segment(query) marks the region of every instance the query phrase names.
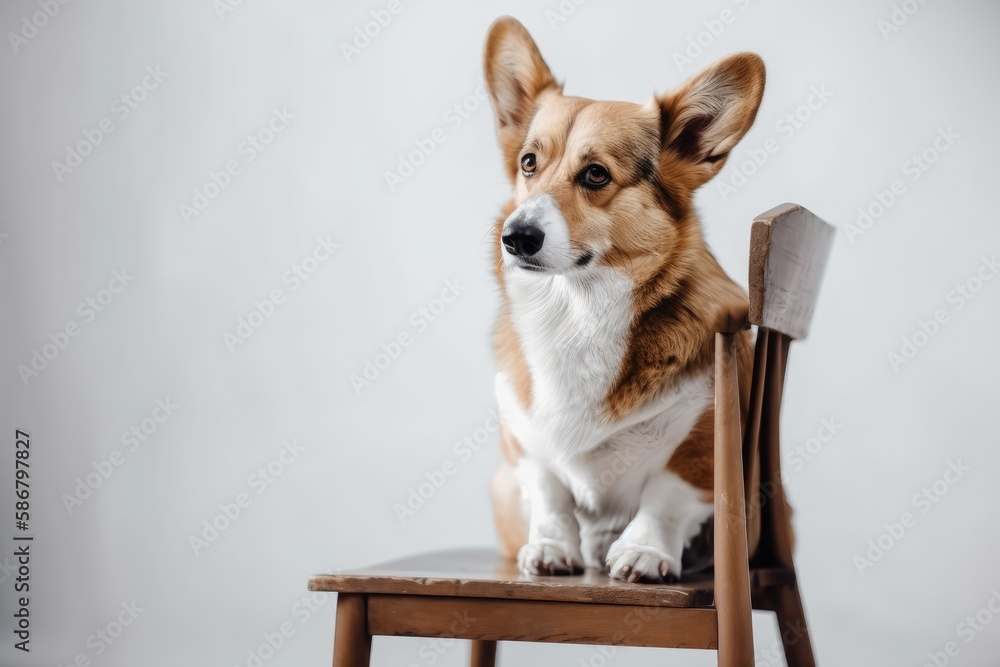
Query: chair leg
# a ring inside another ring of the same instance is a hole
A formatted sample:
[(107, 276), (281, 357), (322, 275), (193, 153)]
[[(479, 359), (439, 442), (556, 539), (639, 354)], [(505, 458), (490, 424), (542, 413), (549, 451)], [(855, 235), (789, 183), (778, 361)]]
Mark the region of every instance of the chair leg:
[(471, 667), (495, 667), (496, 656), (497, 652), (497, 642), (485, 640), (472, 640), (471, 660), (470, 663)]
[(360, 594), (339, 593), (337, 604), (333, 667), (369, 667), (372, 636), (368, 633), (367, 616), (367, 596)]
[(715, 599), (718, 621), (718, 667), (753, 667), (754, 661), (748, 558), (747, 527), (740, 436), (740, 411), (734, 335), (716, 333), (714, 507)]
[(774, 598), (774, 607), (777, 617), (780, 636), (783, 644), (787, 667), (812, 667), (816, 665), (800, 595), (796, 585), (775, 591)]

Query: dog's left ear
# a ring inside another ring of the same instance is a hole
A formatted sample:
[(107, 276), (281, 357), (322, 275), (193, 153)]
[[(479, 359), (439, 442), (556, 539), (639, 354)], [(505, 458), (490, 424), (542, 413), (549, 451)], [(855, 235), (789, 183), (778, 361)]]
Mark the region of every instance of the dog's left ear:
[(511, 179), (516, 172), (516, 160), (535, 112), (538, 99), (542, 92), (551, 89), (556, 91), (560, 89), (532, 38), (522, 24), (512, 17), (501, 17), (492, 24), (488, 33), (484, 50), (484, 76), (496, 118), (498, 139)]
[(752, 53), (736, 53), (716, 62), (695, 75), (677, 90), (659, 98), (664, 156), (682, 161), (699, 176), (697, 186), (708, 180), (720, 170), (730, 152), (752, 126), (762, 99), (765, 82), (765, 67), (760, 57)]

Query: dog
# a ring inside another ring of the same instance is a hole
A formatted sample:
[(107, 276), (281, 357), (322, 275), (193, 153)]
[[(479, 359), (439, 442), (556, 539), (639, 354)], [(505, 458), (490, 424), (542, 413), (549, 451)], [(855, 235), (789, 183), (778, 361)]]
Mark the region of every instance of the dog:
[[(505, 171), (513, 185), (513, 196), (493, 228), (494, 257), (501, 301), (494, 334), (496, 392), (501, 424), (502, 463), (493, 478), (491, 493), (501, 552), (528, 575), (567, 574), (594, 567), (629, 582), (670, 580), (707, 563), (687, 563), (695, 539), (710, 528), (713, 511), (713, 382), (714, 334), (719, 328), (719, 304), (747, 298), (744, 290), (726, 275), (706, 245), (693, 202), (694, 192), (721, 170), (731, 150), (752, 126), (764, 92), (765, 70), (761, 59), (753, 53), (736, 53), (708, 66), (671, 93), (656, 95), (645, 105), (565, 96), (526, 29), (512, 17), (502, 17), (490, 27), (484, 50), (484, 71)], [(741, 401), (745, 416), (753, 354), (749, 331), (736, 335)]]

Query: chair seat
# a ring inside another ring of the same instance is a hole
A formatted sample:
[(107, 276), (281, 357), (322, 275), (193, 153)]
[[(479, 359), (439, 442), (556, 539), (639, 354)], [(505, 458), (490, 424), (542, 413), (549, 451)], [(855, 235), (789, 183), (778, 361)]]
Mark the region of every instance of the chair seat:
[[(532, 576), (521, 574), (515, 563), (500, 556), (494, 549), (478, 548), (427, 553), (345, 573), (313, 575), (309, 581), (309, 590), (350, 593), (508, 599), (559, 602), (575, 602), (662, 607), (711, 607), (714, 603), (714, 585), (712, 572), (696, 575), (673, 584), (630, 583), (612, 579), (602, 572), (589, 570), (580, 575)], [(751, 569), (750, 583), (753, 590), (794, 584), (794, 573), (783, 568)]]

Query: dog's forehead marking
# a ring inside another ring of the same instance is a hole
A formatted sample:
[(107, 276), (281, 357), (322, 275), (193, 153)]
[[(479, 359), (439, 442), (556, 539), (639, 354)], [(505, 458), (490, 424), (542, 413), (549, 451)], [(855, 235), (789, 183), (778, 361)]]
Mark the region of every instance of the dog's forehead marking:
[(633, 171), (639, 162), (653, 160), (659, 146), (658, 135), (658, 124), (637, 105), (621, 103), (605, 103), (598, 107), (594, 107), (591, 113), (582, 114), (574, 130), (570, 143), (571, 148), (580, 145), (582, 154), (588, 151), (608, 157), (619, 166)]
[(598, 153), (608, 156), (623, 164), (629, 164), (639, 157), (651, 157), (646, 154), (654, 151), (658, 140), (659, 118), (649, 107), (625, 102), (604, 102), (568, 97), (554, 97), (546, 100), (539, 108), (525, 144), (551, 156), (564, 155), (571, 158), (595, 157)]
[(561, 153), (565, 148), (569, 134), (580, 112), (593, 102), (587, 99), (552, 95), (546, 98), (541, 102), (530, 127), (525, 145), (538, 148), (544, 152), (551, 151)]

